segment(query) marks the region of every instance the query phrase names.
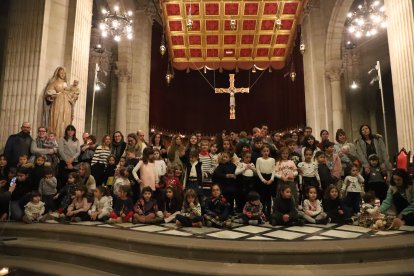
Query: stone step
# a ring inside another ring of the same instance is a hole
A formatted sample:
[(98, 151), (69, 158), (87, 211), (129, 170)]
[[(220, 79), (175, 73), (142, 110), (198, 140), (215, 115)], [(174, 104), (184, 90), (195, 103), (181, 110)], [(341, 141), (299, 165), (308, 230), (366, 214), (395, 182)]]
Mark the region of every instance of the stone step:
[(57, 225), (39, 224), (27, 225), (16, 223), (3, 224), (3, 235), (13, 237), (24, 237), (47, 240), (64, 241), (76, 241), (80, 243), (96, 245), (126, 251), (149, 254), (164, 257), (170, 257), (172, 251), (175, 258), (216, 262), (263, 264), (331, 264), (354, 263), (395, 260), (406, 258), (414, 258), (414, 234), (407, 234), (388, 237), (380, 237), (364, 239), (322, 241), (239, 241), (204, 239), (180, 237), (127, 230), (99, 227), (94, 227), (71, 225)]
[[(63, 267), (55, 266), (55, 275), (68, 275), (65, 266), (85, 267), (85, 273), (79, 273), (71, 275), (91, 275), (87, 272), (98, 270), (119, 275), (247, 275), (348, 275), (386, 275), (399, 274), (414, 275), (414, 259), (409, 259), (363, 263), (334, 264), (318, 265), (269, 265), (245, 264), (218, 262), (210, 262), (180, 259), (176, 258), (175, 254), (171, 251), (170, 258), (120, 250), (106, 247), (74, 242), (30, 239), (19, 238), (19, 239), (4, 242), (6, 258), (26, 259), (28, 264), (32, 261), (26, 258), (33, 258), (34, 263), (40, 258), (43, 262), (66, 263)], [(2, 254), (0, 259), (4, 259)]]
[[(0, 262), (0, 267), (7, 267), (11, 269), (17, 269), (21, 270), (26, 271), (32, 275), (36, 274), (43, 275), (53, 275), (72, 276), (77, 275), (100, 276), (106, 276), (117, 275), (98, 270), (71, 264), (62, 262), (58, 262), (50, 260), (41, 259), (36, 257), (13, 256), (1, 255)], [(22, 273), (17, 275), (23, 275)]]

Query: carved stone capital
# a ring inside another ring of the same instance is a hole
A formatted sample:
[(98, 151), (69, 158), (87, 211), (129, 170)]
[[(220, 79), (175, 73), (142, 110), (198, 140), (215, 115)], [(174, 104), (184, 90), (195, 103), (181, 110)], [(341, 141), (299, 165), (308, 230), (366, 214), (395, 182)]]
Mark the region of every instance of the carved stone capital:
[(344, 70), (342, 66), (342, 60), (334, 60), (332, 61), (331, 61), (326, 64), (325, 71), (326, 76), (331, 80), (329, 81), (340, 81), (341, 77), (344, 72)]
[[(161, 22), (160, 21), (160, 16), (158, 13), (158, 9), (154, 6), (154, 1), (146, 0), (138, 0), (137, 9), (135, 13), (137, 14), (141, 14), (143, 13), (151, 22), (156, 21), (161, 24), (163, 23)], [(158, 5), (159, 1), (157, 0), (155, 1)]]
[(130, 70), (128, 70), (127, 66), (128, 65), (123, 62), (116, 62), (117, 68), (115, 71), (116, 76), (117, 76), (119, 81), (122, 82), (126, 82), (130, 81), (131, 77), (132, 74), (131, 74)]

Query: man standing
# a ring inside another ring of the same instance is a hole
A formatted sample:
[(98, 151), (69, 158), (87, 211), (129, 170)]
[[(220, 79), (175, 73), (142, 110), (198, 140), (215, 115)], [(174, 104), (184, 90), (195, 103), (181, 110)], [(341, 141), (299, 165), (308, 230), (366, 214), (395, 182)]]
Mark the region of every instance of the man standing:
[[(44, 144), (47, 139), (47, 130), (46, 128), (42, 126), (38, 128), (38, 134), (36, 139), (32, 140), (31, 145), (31, 154), (36, 155), (43, 155), (48, 156), (57, 153), (57, 147), (56, 149), (50, 148), (45, 148)], [(47, 158), (50, 163), (51, 159), (52, 158)]]
[(24, 122), (21, 127), (21, 132), (16, 134), (10, 135), (6, 143), (4, 151), (4, 155), (6, 156), (8, 163), (11, 168), (16, 167), (19, 159), (19, 156), (24, 155), (30, 156), (30, 149), (33, 138), (30, 135), (31, 126), (29, 122)]

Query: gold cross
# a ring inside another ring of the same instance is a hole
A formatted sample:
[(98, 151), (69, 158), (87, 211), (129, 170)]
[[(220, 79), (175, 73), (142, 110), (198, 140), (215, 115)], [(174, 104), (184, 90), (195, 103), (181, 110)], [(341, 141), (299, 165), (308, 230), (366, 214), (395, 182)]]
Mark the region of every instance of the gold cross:
[(226, 93), (230, 94), (230, 119), (235, 119), (235, 105), (236, 107), (235, 100), (235, 94), (238, 93), (249, 93), (249, 88), (236, 88), (234, 85), (235, 80), (234, 76), (236, 76), (233, 74), (229, 74), (229, 78), (230, 86), (229, 88), (215, 88), (215, 93)]

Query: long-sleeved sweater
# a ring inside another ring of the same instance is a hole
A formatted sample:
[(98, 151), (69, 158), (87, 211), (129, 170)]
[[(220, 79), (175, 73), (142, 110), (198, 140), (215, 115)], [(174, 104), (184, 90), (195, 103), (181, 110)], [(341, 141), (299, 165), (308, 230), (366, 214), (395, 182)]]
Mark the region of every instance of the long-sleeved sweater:
[(79, 140), (74, 141), (71, 139), (66, 140), (62, 137), (59, 141), (58, 146), (58, 152), (61, 160), (68, 161), (66, 160), (73, 159), (75, 162), (80, 154), (80, 145)]
[(353, 192), (360, 193), (364, 191), (363, 182), (364, 184), (364, 178), (359, 174), (356, 176), (346, 176), (341, 189), (342, 192)]
[(282, 179), (282, 177), (286, 177), (293, 178), (297, 176), (298, 174), (297, 168), (295, 164), (292, 160), (282, 160), (278, 162), (277, 161), (275, 168), (275, 176), (280, 179)]
[[(240, 162), (237, 166), (235, 173), (236, 175), (240, 175), (240, 174), (247, 177), (253, 177), (256, 170), (255, 166), (253, 163), (247, 164), (243, 162)], [(251, 165), (249, 166), (253, 169), (247, 169), (247, 165)]]
[(57, 180), (54, 176), (50, 179), (43, 178), (40, 180), (39, 189), (38, 188), (39, 192), (42, 195), (48, 196), (49, 195), (55, 195), (57, 192)]
[(93, 165), (97, 163), (102, 164), (107, 164), (107, 159), (111, 153), (111, 152), (110, 148), (105, 148), (101, 145), (97, 147), (92, 158), (91, 165)]
[[(142, 188), (148, 186), (154, 191), (155, 191), (155, 185), (157, 177), (157, 173), (154, 162), (148, 162), (146, 165), (141, 159), (132, 171), (132, 174), (136, 181), (142, 180), (141, 187)], [(140, 178), (139, 178), (137, 173), (139, 169), (140, 173)]]
[(318, 166), (317, 164), (313, 162), (309, 163), (305, 162), (301, 162), (298, 164), (298, 168), (301, 169), (302, 173), (300, 174), (304, 177), (314, 177), (319, 181), (320, 179), (318, 171)]
[(275, 175), (275, 159), (270, 157), (267, 158), (259, 157), (256, 162), (256, 168), (257, 174), (261, 181), (263, 181), (265, 180), (262, 175), (263, 174), (271, 174), (271, 179), (273, 182)]
[(307, 211), (309, 212), (311, 217), (314, 217), (318, 215), (323, 212), (323, 209), (320, 201), (317, 198), (315, 201), (311, 202), (310, 200), (306, 199), (305, 199), (303, 203), (303, 210), (304, 212)]
[[(414, 213), (414, 190), (413, 185), (409, 185), (405, 190), (401, 188), (397, 188), (397, 189), (396, 193), (400, 193), (402, 197), (406, 199), (408, 201), (409, 205), (404, 209), (401, 212), (402, 215), (406, 215), (412, 213)], [(393, 201), (393, 191), (391, 187), (388, 190), (386, 198), (382, 203), (380, 207), (380, 211), (385, 214), (390, 209), (395, 207)]]
[(33, 215), (36, 214), (40, 215), (39, 216), (43, 214), (45, 210), (45, 203), (41, 201), (37, 203), (28, 202), (25, 206), (24, 212), (26, 216), (30, 219), (33, 219)]
[(90, 210), (88, 212), (90, 216), (92, 213), (93, 212), (98, 212), (98, 218), (101, 219), (105, 216), (109, 216), (113, 209), (112, 208), (112, 197), (110, 196), (104, 196), (99, 199), (95, 198), (94, 201), (94, 202)]
[(199, 203), (193, 207), (191, 207), (187, 204), (183, 204), (181, 211), (181, 215), (182, 215), (191, 219), (193, 219), (196, 217), (201, 216), (202, 212), (201, 211), (201, 206)]
[(70, 205), (69, 204), (68, 211), (73, 211), (75, 215), (76, 214), (80, 212), (86, 212), (90, 209), (91, 205), (91, 203), (89, 203), (86, 197), (84, 197), (79, 200), (79, 199), (75, 197)]

